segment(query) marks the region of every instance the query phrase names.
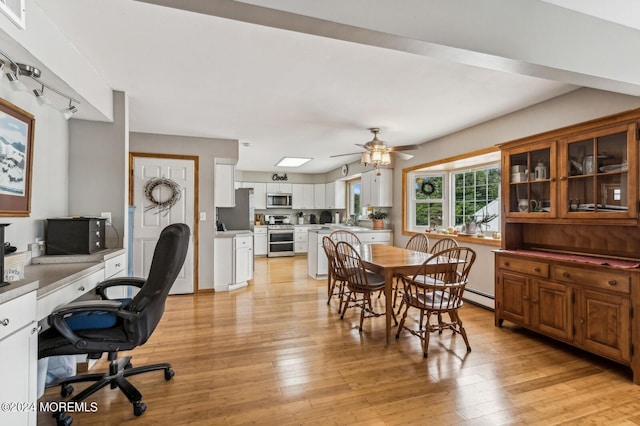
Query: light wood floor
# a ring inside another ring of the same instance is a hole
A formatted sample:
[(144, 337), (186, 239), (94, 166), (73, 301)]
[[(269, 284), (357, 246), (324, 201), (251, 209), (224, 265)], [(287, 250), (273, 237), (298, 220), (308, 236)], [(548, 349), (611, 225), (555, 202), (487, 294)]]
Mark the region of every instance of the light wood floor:
[[(632, 385), (630, 369), (508, 325), (500, 329), (493, 326), (493, 312), (467, 304), (461, 312), (473, 351), (467, 354), (462, 338), (447, 333), (432, 336), (428, 359), (423, 359), (419, 339), (406, 333), (386, 347), (384, 340), (384, 318), (366, 319), (363, 333), (358, 332), (358, 314), (353, 310), (341, 321), (334, 305), (326, 306), (326, 282), (313, 280), (306, 276), (306, 257), (256, 259), (254, 282), (248, 288), (229, 293), (204, 293), (194, 296), (170, 296), (161, 323), (147, 343), (133, 351), (133, 365), (170, 361), (177, 375), (169, 382), (158, 371), (131, 378), (141, 391), (149, 410), (140, 417), (134, 417), (129, 403), (119, 390), (104, 389), (89, 399), (98, 403), (98, 413), (73, 413), (74, 425), (155, 424), (159, 425), (310, 424), (370, 425), (421, 424), (444, 425), (554, 424), (625, 425), (640, 424), (640, 386)], [(58, 388), (48, 389), (41, 401), (59, 399)], [(54, 424), (48, 413), (39, 413), (38, 425)], [(107, 365), (101, 360), (92, 370), (102, 370)], [(77, 384), (76, 392), (85, 385)]]

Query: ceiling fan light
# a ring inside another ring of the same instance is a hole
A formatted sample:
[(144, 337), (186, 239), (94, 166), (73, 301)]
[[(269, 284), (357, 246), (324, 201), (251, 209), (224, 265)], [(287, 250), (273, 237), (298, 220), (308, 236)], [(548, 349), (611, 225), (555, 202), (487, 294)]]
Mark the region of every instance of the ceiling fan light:
[(371, 159), (373, 163), (378, 163), (382, 161), (382, 152), (375, 150), (371, 153)]
[(361, 159), (361, 163), (366, 165), (371, 163), (371, 157), (369, 152), (363, 152), (362, 155)]
[(384, 151), (386, 152), (382, 153), (381, 164), (385, 165), (389, 165), (391, 162), (391, 157), (389, 152), (388, 151)]

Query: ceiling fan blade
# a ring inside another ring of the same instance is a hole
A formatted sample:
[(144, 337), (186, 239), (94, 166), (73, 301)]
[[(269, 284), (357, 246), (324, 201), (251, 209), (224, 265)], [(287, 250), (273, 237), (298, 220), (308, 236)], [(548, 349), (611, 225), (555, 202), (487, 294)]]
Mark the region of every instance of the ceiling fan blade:
[(388, 147), (389, 151), (392, 152), (403, 151), (416, 150), (421, 149), (421, 145), (404, 145), (402, 146), (394, 146)]
[(414, 157), (413, 155), (402, 152), (397, 152), (391, 152), (392, 155), (397, 158), (403, 160), (408, 160)]
[(331, 155), (330, 158), (340, 157), (344, 156), (355, 155), (359, 155), (363, 154), (360, 152), (356, 152), (358, 153), (349, 153), (345, 154)]

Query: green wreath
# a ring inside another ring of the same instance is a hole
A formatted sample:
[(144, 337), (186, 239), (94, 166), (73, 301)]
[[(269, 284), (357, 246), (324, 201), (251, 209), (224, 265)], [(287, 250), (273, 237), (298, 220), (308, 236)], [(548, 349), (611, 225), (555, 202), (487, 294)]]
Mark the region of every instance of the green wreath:
[(434, 193), (435, 191), (435, 187), (431, 182), (427, 181), (426, 181), (422, 183), (421, 188), (421, 192), (425, 194), (426, 195), (430, 195)]
[[(144, 185), (144, 193), (145, 197), (151, 204), (144, 209), (148, 211), (157, 207), (158, 211), (156, 214), (164, 212), (165, 216), (173, 206), (180, 200), (182, 193), (179, 184), (170, 179), (162, 178), (152, 178)], [(155, 199), (154, 190), (158, 187), (166, 187), (169, 191), (170, 196), (166, 199), (162, 200)]]

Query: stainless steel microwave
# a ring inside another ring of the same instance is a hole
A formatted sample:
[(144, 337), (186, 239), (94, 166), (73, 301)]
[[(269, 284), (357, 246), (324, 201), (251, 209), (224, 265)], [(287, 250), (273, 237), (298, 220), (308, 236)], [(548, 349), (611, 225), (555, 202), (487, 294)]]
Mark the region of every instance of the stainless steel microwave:
[(292, 208), (292, 194), (276, 193), (268, 193), (267, 196), (266, 208)]

